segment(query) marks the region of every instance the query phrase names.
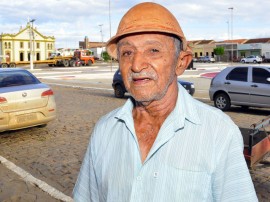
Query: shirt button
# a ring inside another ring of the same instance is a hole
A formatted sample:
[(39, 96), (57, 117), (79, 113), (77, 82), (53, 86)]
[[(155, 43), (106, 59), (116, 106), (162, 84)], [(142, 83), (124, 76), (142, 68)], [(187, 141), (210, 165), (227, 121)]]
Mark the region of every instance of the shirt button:
[(140, 181), (141, 180), (141, 176), (137, 176), (137, 180)]
[(158, 172), (154, 172), (153, 174), (154, 178), (157, 178), (158, 176)]

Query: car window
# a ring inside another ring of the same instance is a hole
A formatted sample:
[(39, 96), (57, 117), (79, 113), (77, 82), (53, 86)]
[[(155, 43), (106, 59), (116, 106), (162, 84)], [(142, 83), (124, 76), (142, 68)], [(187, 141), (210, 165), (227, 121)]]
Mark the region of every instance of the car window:
[(267, 83), (269, 84), (269, 82), (265, 79), (270, 78), (270, 72), (269, 72), (266, 70), (262, 68), (253, 68), (252, 73), (253, 71), (252, 81), (255, 83)]
[(227, 76), (226, 78), (227, 80), (242, 81), (247, 82), (247, 80), (248, 68), (234, 68)]
[(31, 74), (26, 71), (22, 71), (18, 70), (20, 71), (2, 72), (0, 74), (0, 87), (4, 87), (17, 86), (24, 85), (35, 84), (40, 83), (38, 79), (37, 79)]

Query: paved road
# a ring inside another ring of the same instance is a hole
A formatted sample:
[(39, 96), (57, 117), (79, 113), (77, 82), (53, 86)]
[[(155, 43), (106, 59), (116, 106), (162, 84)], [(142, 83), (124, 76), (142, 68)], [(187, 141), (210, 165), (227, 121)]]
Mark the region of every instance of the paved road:
[[(29, 173), (34, 177), (45, 182), (67, 196), (71, 196), (72, 192), (87, 145), (93, 127), (98, 119), (103, 115), (115, 108), (122, 105), (126, 99), (118, 99), (114, 98), (111, 88), (111, 77), (113, 73), (108, 68), (103, 66), (84, 70), (77, 69), (77, 70), (69, 69), (67, 74), (62, 73), (67, 71), (60, 68), (52, 70), (48, 69), (46, 71), (38, 70), (33, 71), (44, 81), (50, 83), (55, 93), (58, 110), (57, 111), (57, 119), (47, 125), (47, 127), (41, 128), (37, 127), (11, 132), (5, 132), (0, 134), (0, 155), (12, 162)], [(4, 166), (0, 164), (0, 201), (60, 201), (45, 193), (45, 192), (29, 183), (25, 183), (18, 175), (12, 172)], [(244, 111), (240, 108), (235, 107), (227, 113), (241, 129), (248, 129), (251, 124), (256, 122), (270, 114), (270, 110), (262, 109), (252, 109), (248, 111)], [(270, 165), (259, 164), (251, 172), (257, 193), (261, 201), (269, 201), (270, 197)], [(185, 79), (193, 81), (197, 87), (196, 95), (201, 101), (211, 104), (208, 99), (207, 87), (209, 87), (210, 80), (196, 77), (194, 72), (188, 72), (184, 76)], [(56, 76), (52, 72), (59, 72), (60, 79), (58, 79), (46, 76)], [(69, 71), (82, 71), (85, 77), (79, 73), (72, 73)], [(187, 77), (188, 73), (192, 76)], [(58, 83), (62, 85), (54, 85)]]

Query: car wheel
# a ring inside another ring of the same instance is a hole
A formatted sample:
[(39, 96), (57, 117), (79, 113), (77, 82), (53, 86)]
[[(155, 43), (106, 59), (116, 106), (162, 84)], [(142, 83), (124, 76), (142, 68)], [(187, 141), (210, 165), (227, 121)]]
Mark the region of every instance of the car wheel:
[(225, 111), (229, 109), (231, 104), (230, 102), (230, 98), (224, 93), (222, 93), (218, 94), (217, 96), (215, 96), (214, 101), (215, 107), (218, 107), (216, 108), (223, 110), (221, 111)]
[(252, 62), (255, 64), (258, 62), (255, 60)]
[(246, 62), (243, 60), (240, 62), (244, 64)]
[(14, 63), (10, 63), (10, 65), (9, 65), (11, 68), (15, 68), (16, 66), (16, 64)]
[(75, 67), (76, 65), (75, 66), (75, 61), (74, 60), (70, 60), (69, 65), (71, 67)]
[(8, 64), (4, 63), (2, 63), (2, 68), (8, 68)]
[(63, 63), (64, 67), (68, 67), (69, 65), (69, 61), (68, 60), (64, 60)]
[(116, 85), (114, 91), (116, 99), (117, 98), (123, 98), (125, 93), (124, 90), (121, 85)]

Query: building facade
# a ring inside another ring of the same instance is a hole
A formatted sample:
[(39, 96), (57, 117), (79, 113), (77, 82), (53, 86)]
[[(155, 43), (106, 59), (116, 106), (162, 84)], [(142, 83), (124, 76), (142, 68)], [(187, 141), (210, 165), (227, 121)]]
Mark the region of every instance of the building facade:
[(241, 58), (246, 57), (250, 55), (256, 55), (261, 56), (266, 59), (270, 59), (270, 38), (257, 38), (255, 39), (241, 39), (229, 40), (221, 41), (217, 42), (213, 40), (203, 40), (189, 41), (189, 45), (192, 49), (194, 58), (197, 58), (201, 56), (213, 56), (215, 57), (214, 53), (214, 49), (217, 47), (223, 47), (224, 49), (224, 53), (223, 55), (219, 57), (219, 61), (227, 62), (232, 61), (232, 59), (236, 62), (241, 60)]
[(195, 41), (190, 41), (189, 43), (189, 47), (190, 45), (193, 51), (193, 57), (197, 58), (201, 56), (210, 56), (214, 57), (214, 53), (213, 51), (216, 46), (216, 45), (214, 40), (199, 40)]
[(21, 27), (18, 33), (13, 34), (3, 33), (0, 36), (0, 55), (2, 55), (2, 62), (25, 62), (30, 61), (30, 55), (32, 52), (33, 60), (46, 60), (55, 50), (55, 38), (52, 36), (45, 36), (38, 32), (36, 28), (32, 28), (31, 24), (28, 22), (25, 28)]
[(106, 47), (106, 43), (104, 42), (90, 42), (88, 37), (86, 36), (85, 35), (84, 41), (79, 41), (79, 48), (82, 49), (87, 49), (91, 50), (91, 51), (96, 59), (98, 58), (101, 59), (102, 53), (106, 50), (105, 45)]

